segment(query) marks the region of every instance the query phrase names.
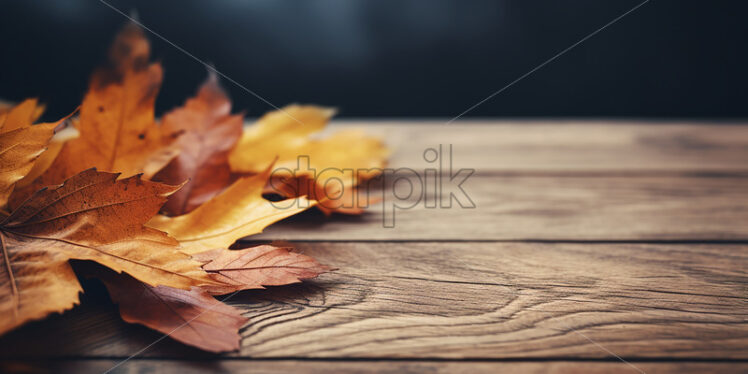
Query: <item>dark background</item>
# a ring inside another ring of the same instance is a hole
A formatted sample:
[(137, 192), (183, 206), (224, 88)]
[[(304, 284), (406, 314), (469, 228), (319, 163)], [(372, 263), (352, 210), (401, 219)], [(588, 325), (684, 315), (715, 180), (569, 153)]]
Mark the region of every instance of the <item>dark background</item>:
[[(384, 0), (274, 1), (128, 1), (106, 0), (128, 14), (136, 10), (142, 23), (201, 59), (213, 63), (218, 70), (279, 106), (294, 102), (338, 106), (342, 117), (453, 117), (638, 4), (641, 1), (570, 1)], [(521, 116), (731, 118), (748, 117), (748, 52), (747, 6), (741, 1), (675, 1), (653, 0), (471, 112), (465, 117)], [(0, 1), (0, 97), (13, 101), (35, 96), (48, 103), (48, 117), (58, 117), (75, 109), (84, 94), (90, 72), (104, 61), (107, 47), (126, 18), (96, 0), (70, 0), (62, 1)], [(175, 48), (151, 35), (154, 58), (164, 63), (166, 75), (157, 107), (159, 113), (182, 103), (205, 77), (205, 68)], [(237, 110), (246, 110), (250, 116), (260, 115), (270, 107), (225, 80)]]

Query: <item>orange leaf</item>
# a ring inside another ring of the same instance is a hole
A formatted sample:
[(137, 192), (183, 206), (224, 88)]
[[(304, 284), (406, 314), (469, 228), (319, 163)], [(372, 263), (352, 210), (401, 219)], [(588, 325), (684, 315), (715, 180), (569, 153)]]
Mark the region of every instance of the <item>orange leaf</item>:
[(161, 332), (178, 341), (210, 352), (221, 352), (238, 350), (240, 341), (239, 328), (247, 322), (247, 318), (243, 317), (240, 311), (215, 299), (198, 286), (187, 291), (163, 286), (153, 287), (142, 283), (126, 275), (109, 274), (101, 277), (109, 291), (112, 300), (118, 304), (121, 316), (126, 322), (141, 324)]
[(30, 99), (10, 109), (4, 116), (0, 117), (0, 208), (6, 204), (18, 181), (24, 178), (33, 168), (37, 159), (44, 151), (58, 123), (46, 123), (32, 126), (32, 122), (39, 116), (34, 112), (38, 110), (36, 100)]
[(7, 235), (0, 230), (0, 245), (3, 253), (0, 266), (0, 326), (0, 335), (29, 321), (43, 318), (52, 313), (59, 313), (71, 308), (79, 302), (78, 294), (82, 289), (68, 261), (68, 257), (63, 253), (59, 253), (41, 241), (27, 241), (22, 238)]
[(92, 77), (88, 91), (81, 106), (78, 127), (80, 136), (67, 142), (54, 162), (34, 186), (40, 186), (56, 184), (69, 177), (93, 166), (106, 171), (117, 171), (128, 177), (140, 173), (150, 176), (167, 164), (175, 155), (175, 151), (164, 142), (160, 127), (155, 124), (154, 113), (154, 104), (162, 79), (162, 69), (159, 63), (149, 64), (149, 45), (140, 28), (130, 23), (117, 36), (110, 52), (110, 67), (96, 71)]
[(242, 115), (230, 115), (231, 103), (218, 84), (216, 75), (212, 73), (198, 92), (197, 96), (186, 101), (185, 105), (164, 115), (162, 122), (162, 129), (166, 136), (175, 137), (180, 153), (163, 169), (154, 176), (152, 180), (170, 184), (178, 184), (189, 180), (185, 187), (171, 196), (162, 209), (165, 214), (172, 216), (188, 213), (215, 196), (228, 186), (233, 179), (228, 163), (228, 153), (237, 142), (242, 133), (243, 119)]
[(301, 280), (315, 277), (333, 269), (318, 262), (313, 258), (299, 253), (291, 252), (292, 248), (281, 248), (268, 245), (259, 246), (238, 250), (219, 249), (203, 252), (192, 256), (196, 260), (204, 262), (203, 269), (213, 275), (214, 279), (227, 285), (223, 287), (208, 286), (204, 287), (213, 294), (225, 294), (233, 291), (251, 289), (261, 289), (265, 286), (277, 286), (300, 282)]

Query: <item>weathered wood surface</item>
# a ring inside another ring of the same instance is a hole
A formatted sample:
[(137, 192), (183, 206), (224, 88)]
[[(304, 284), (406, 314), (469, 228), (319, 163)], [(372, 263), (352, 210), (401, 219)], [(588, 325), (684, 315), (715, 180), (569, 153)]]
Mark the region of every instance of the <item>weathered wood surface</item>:
[[(748, 363), (716, 362), (635, 362), (628, 364), (620, 362), (573, 362), (567, 361), (545, 362), (468, 362), (450, 361), (444, 362), (422, 361), (325, 361), (275, 360), (266, 361), (244, 360), (183, 361), (173, 360), (139, 360), (135, 359), (118, 368), (114, 372), (123, 373), (168, 373), (184, 374), (221, 373), (317, 373), (321, 374), (338, 373), (447, 373), (451, 374), (540, 373), (568, 374), (587, 373), (595, 374), (644, 372), (648, 374), (667, 373), (732, 373), (748, 371)], [(0, 362), (0, 371), (60, 373), (103, 373), (118, 364), (118, 360), (97, 359), (93, 360), (68, 360), (48, 362), (20, 361)]]
[[(472, 209), (462, 209), (455, 202), (450, 209), (427, 208), (423, 199), (417, 203), (419, 195), (400, 205), (416, 204), (412, 209), (395, 211), (395, 228), (384, 228), (385, 206), (392, 206), (387, 202), (374, 206), (362, 217), (337, 216), (327, 219), (321, 215), (307, 214), (270, 227), (262, 234), (251, 239), (324, 240), (497, 240), (696, 240), (700, 241), (733, 240), (748, 241), (748, 177), (639, 176), (635, 177), (592, 176), (584, 177), (545, 176), (473, 176), (462, 185), (476, 207)], [(380, 190), (373, 190), (373, 196), (382, 196)], [(434, 201), (431, 194), (425, 198)]]
[[(327, 263), (333, 263), (341, 269), (301, 285), (242, 293), (227, 301), (243, 309), (251, 322), (243, 331), (241, 356), (271, 358), (297, 357), (434, 358), (610, 358), (612, 352), (624, 358), (673, 358), (748, 359), (748, 306), (747, 291), (748, 250), (742, 245), (580, 244), (512, 243), (299, 243), (297, 248)], [(2, 338), (1, 357), (67, 356), (72, 357), (127, 357), (159, 337), (143, 329), (131, 328), (118, 320), (114, 307), (106, 305), (89, 309), (81, 308), (75, 316), (40, 322)], [(149, 357), (196, 357), (192, 351), (165, 340), (142, 354)]]
[(243, 330), (242, 350), (226, 356), (208, 355), (165, 338), (151, 346), (162, 335), (121, 321), (101, 286), (92, 281), (80, 307), (0, 336), (0, 371), (101, 372), (148, 346), (138, 357), (116, 368), (121, 372), (196, 372), (204, 370), (250, 372), (410, 372), (748, 372), (748, 126), (726, 125), (611, 123), (492, 122), (444, 125), (432, 121), (417, 123), (388, 122), (367, 126), (367, 132), (383, 134), (394, 149), (391, 166), (420, 170), (433, 166), (422, 159), (424, 149), (453, 144), (453, 168), (473, 168), (477, 171), (463, 186), (477, 206), (473, 209), (426, 209), (423, 204), (397, 212), (395, 228), (383, 228), (381, 205), (360, 217), (324, 217), (313, 212), (287, 221), (250, 240), (296, 239), (299, 249), (341, 269), (304, 284), (239, 293), (227, 302), (242, 309), (251, 322)]
[(631, 172), (664, 173), (699, 172), (748, 172), (748, 127), (732, 124), (703, 124), (680, 122), (661, 123), (600, 121), (468, 121), (447, 125), (440, 121), (384, 121), (373, 123), (369, 121), (334, 123), (330, 131), (351, 127), (361, 128), (369, 133), (383, 136), (394, 152), (391, 158), (390, 166), (415, 168), (434, 167), (423, 159), (424, 150), (442, 145), (453, 145), (453, 167), (458, 168), (474, 168), (478, 174), (501, 173), (531, 174), (541, 172), (597, 172), (610, 174)]

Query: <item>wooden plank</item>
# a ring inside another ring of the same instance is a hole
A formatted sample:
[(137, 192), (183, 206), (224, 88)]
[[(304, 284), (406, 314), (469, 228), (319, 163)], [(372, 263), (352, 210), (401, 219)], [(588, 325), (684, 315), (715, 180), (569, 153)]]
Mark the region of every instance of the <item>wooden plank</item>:
[(369, 133), (382, 136), (394, 151), (390, 166), (417, 168), (434, 167), (423, 159), (424, 150), (442, 145), (453, 145), (453, 164), (455, 168), (474, 168), (478, 174), (517, 172), (521, 173), (554, 172), (655, 172), (662, 173), (685, 172), (748, 172), (748, 126), (691, 122), (671, 122), (664, 125), (660, 122), (572, 121), (464, 121), (447, 126), (439, 121), (345, 121), (332, 124), (330, 131), (354, 127), (363, 129)]
[[(229, 303), (243, 309), (250, 322), (242, 331), (241, 356), (269, 358), (339, 358), (466, 359), (615, 359), (615, 355), (628, 359), (748, 359), (748, 273), (748, 245), (477, 243), (387, 243), (299, 243), (297, 248), (341, 270), (300, 285), (244, 292), (230, 298)], [(159, 339), (159, 334), (120, 322), (110, 303), (87, 303), (69, 313), (25, 326), (0, 338), (0, 357), (16, 359), (36, 357), (127, 357)], [(141, 354), (152, 357), (213, 357), (165, 339)]]
[[(734, 373), (748, 371), (748, 363), (718, 362), (574, 362), (562, 361), (540, 362), (471, 362), (387, 361), (351, 361), (245, 360), (188, 361), (166, 360), (131, 360), (116, 368), (115, 373), (154, 373), (199, 374), (207, 372), (246, 373), (382, 373), (463, 373), (468, 374), (493, 373), (545, 373), (550, 372), (559, 374), (594, 373), (636, 373), (640, 371), (648, 374), (667, 373)], [(18, 361), (0, 362), (0, 371), (11, 373), (103, 373), (119, 363), (115, 360), (97, 359), (99, 360), (67, 360), (47, 362)]]
[[(260, 235), (251, 238), (258, 240), (601, 240), (607, 241), (672, 240), (748, 240), (748, 177), (653, 176), (632, 178), (611, 176), (512, 176), (473, 176), (462, 185), (475, 204), (475, 209), (461, 209), (455, 202), (451, 209), (426, 207), (426, 203), (437, 201), (431, 193), (419, 202), (419, 193), (400, 206), (415, 204), (411, 209), (396, 211), (394, 228), (384, 228), (387, 211), (392, 211), (391, 199), (372, 207), (361, 217), (334, 216), (329, 218), (311, 212), (272, 226)], [(382, 194), (381, 190), (374, 190), (373, 196), (392, 196)]]

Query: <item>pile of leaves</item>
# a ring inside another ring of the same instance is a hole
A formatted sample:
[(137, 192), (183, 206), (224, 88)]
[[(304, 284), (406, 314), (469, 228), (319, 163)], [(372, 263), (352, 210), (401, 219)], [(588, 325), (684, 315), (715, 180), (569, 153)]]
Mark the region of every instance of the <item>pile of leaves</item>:
[[(142, 324), (184, 343), (215, 353), (239, 349), (239, 328), (248, 322), (239, 311), (213, 296), (298, 282), (333, 269), (288, 248), (265, 245), (241, 249), (228, 249), (240, 239), (258, 233), (271, 224), (315, 205), (324, 212), (361, 213), (360, 209), (335, 203), (327, 195), (348, 196), (356, 193), (354, 188), (370, 175), (335, 184), (310, 175), (272, 172), (280, 168), (295, 169), (298, 155), (308, 156), (313, 168), (383, 168), (388, 152), (380, 141), (358, 132), (341, 132), (325, 138), (310, 138), (324, 127), (335, 111), (319, 107), (293, 105), (265, 115), (245, 130), (243, 114), (231, 114), (231, 102), (212, 74), (193, 98), (156, 121), (153, 107), (164, 75), (160, 64), (150, 62), (150, 47), (140, 28), (128, 24), (116, 38), (110, 52), (110, 65), (95, 72), (78, 112), (57, 122), (34, 124), (44, 109), (33, 99), (0, 110), (0, 243), (2, 250), (0, 270), (0, 335), (32, 320), (70, 309), (79, 302), (79, 276), (101, 278), (125, 321)], [(270, 192), (282, 196), (285, 208), (280, 209), (262, 196)], [(76, 268), (77, 275), (69, 260), (87, 260), (98, 265)]]

